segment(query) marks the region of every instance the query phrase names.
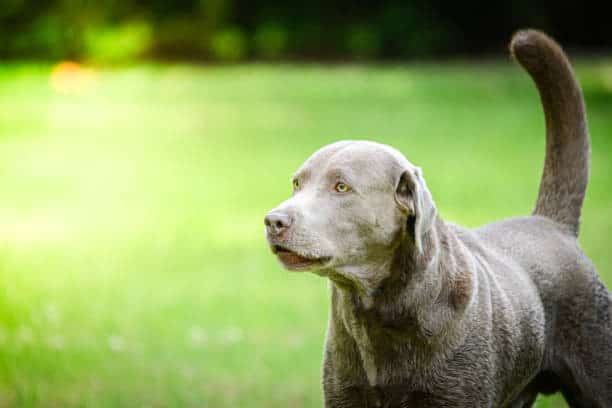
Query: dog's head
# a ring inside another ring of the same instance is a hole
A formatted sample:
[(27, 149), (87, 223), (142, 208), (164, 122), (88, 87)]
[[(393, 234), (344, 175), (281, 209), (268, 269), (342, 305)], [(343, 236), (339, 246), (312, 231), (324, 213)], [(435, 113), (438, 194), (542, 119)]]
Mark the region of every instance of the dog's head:
[(363, 288), (371, 288), (384, 279), (387, 268), (401, 242), (409, 241), (411, 247), (417, 254), (423, 251), (423, 237), (431, 227), (436, 215), (436, 209), (419, 168), (413, 165), (398, 151), (388, 146), (366, 141), (342, 141), (323, 147), (312, 155), (293, 176), (293, 195), (267, 214), (265, 221), (268, 243), (283, 265), (289, 270), (311, 270), (320, 274), (352, 282)]

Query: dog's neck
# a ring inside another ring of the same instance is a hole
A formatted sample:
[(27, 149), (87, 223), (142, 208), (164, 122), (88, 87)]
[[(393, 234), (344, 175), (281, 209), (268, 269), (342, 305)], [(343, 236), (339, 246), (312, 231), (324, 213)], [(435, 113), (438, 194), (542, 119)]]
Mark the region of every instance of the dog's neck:
[(377, 266), (378, 272), (386, 277), (370, 290), (364, 290), (339, 282), (333, 284), (341, 300), (336, 306), (346, 309), (342, 313), (348, 313), (367, 326), (383, 330), (387, 329), (428, 342), (436, 342), (446, 335), (460, 320), (471, 298), (472, 290), (472, 277), (469, 259), (462, 259), (463, 251), (454, 250), (460, 243), (454, 233), (445, 222), (437, 218), (432, 227), (423, 238), (423, 250), (420, 254), (416, 249), (413, 240), (407, 236), (401, 240), (390, 262), (382, 266)]

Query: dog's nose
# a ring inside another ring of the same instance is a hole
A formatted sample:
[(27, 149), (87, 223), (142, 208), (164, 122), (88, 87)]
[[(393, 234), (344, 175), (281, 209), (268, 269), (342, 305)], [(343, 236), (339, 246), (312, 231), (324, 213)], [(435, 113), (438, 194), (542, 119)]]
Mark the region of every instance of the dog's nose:
[(272, 235), (278, 235), (287, 229), (291, 225), (292, 221), (291, 217), (287, 214), (282, 212), (273, 211), (266, 216), (264, 220), (267, 232)]

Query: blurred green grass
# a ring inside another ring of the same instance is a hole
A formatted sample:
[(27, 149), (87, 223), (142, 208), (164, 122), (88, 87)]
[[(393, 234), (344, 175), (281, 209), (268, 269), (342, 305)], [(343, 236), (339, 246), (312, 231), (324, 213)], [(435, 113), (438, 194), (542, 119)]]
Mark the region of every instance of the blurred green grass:
[[(110, 406), (321, 407), (320, 366), (328, 310), (327, 283), (319, 277), (284, 273), (269, 253), (264, 239), (262, 218), (267, 211), (290, 194), (290, 174), (318, 147), (341, 138), (366, 138), (394, 145), (422, 167), (443, 218), (469, 226), (529, 212), (534, 204), (544, 152), (543, 118), (535, 89), (525, 74), (508, 62), (378, 66), (254, 65), (227, 67), (200, 67), (185, 65), (146, 65), (94, 72), (77, 93), (60, 94), (49, 84), (51, 66), (31, 64), (0, 65), (0, 361), (0, 406)], [(585, 206), (581, 242), (609, 286), (612, 282), (612, 258), (606, 238), (612, 231), (612, 62), (586, 60), (577, 66), (588, 102), (593, 148), (591, 182)], [(561, 397), (541, 399), (537, 407), (564, 407)]]

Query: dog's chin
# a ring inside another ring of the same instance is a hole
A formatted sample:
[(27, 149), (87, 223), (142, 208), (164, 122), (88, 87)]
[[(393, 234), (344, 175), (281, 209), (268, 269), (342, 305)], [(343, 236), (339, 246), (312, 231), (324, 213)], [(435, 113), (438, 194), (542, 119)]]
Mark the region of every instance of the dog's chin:
[(309, 257), (298, 253), (280, 245), (273, 245), (272, 250), (282, 264), (287, 270), (296, 271), (312, 271), (316, 272), (318, 270), (326, 267), (331, 261), (331, 257)]

